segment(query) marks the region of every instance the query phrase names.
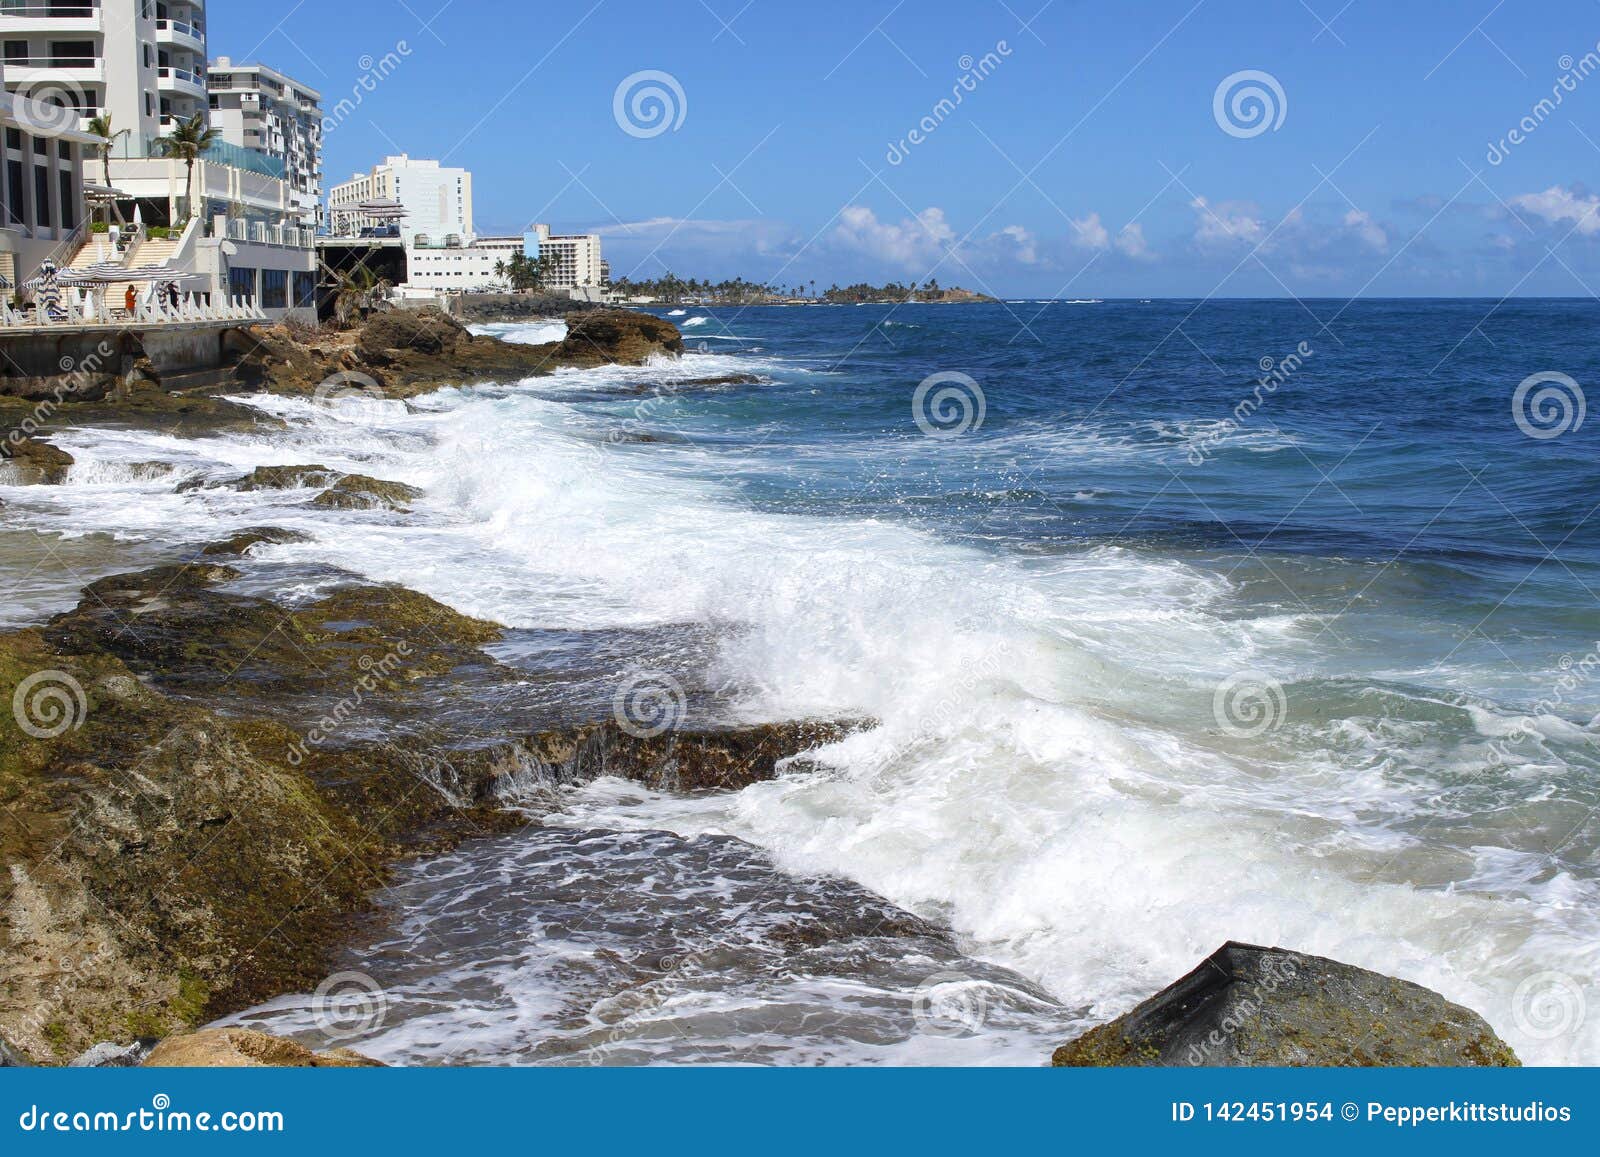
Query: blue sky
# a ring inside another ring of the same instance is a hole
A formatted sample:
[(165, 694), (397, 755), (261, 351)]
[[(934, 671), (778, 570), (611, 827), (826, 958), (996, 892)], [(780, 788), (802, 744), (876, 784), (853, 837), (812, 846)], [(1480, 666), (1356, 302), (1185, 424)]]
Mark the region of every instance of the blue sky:
[[(942, 2), (689, 0), (673, 5), (616, 0), (529, 3), (506, 0), (212, 0), (209, 33), (212, 54), (267, 62), (322, 90), (326, 108), (362, 93), (328, 135), (325, 170), (334, 182), (394, 151), (444, 159), (474, 171), (479, 231), (518, 230), (532, 220), (603, 235), (614, 275), (744, 276), (786, 285), (931, 277), (1008, 296), (1594, 295), (1600, 263), (1600, 2), (1569, 0), (1531, 5), (1491, 0), (1176, 0), (1111, 5), (1039, 0)], [(645, 87), (667, 94), (670, 125), (630, 111), (629, 95)], [(390, 73), (363, 92), (360, 79), (375, 69)]]

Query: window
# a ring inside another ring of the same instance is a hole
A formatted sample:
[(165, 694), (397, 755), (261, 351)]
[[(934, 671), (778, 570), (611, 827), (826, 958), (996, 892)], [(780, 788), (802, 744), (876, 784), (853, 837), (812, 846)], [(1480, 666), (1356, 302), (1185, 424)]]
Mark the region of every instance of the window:
[(294, 298), (294, 304), (296, 308), (314, 308), (316, 303), (316, 296), (317, 278), (315, 273), (298, 271), (293, 274)]
[(10, 149), (21, 150), (23, 149), (22, 135), (19, 129), (12, 127), (8, 127), (5, 131), (5, 141), (6, 147)]
[(232, 267), (229, 271), (229, 296), (251, 298), (256, 298), (256, 269), (247, 267)]
[(62, 229), (70, 230), (76, 227), (76, 199), (74, 195), (74, 175), (72, 169), (62, 169), (58, 171), (61, 205)]
[(35, 165), (34, 169), (35, 225), (44, 228), (52, 227), (52, 218), (50, 200), (49, 170), (41, 165)]
[(4, 58), (8, 61), (26, 61), (29, 57), (29, 51), (28, 42), (24, 40), (5, 40), (4, 45)]
[(24, 176), (23, 161), (11, 159), (6, 162), (8, 192), (7, 203), (8, 220), (12, 225), (24, 225)]
[(60, 160), (71, 161), (71, 149), (70, 142), (63, 140), (59, 140), (57, 147), (57, 155)]
[(262, 309), (279, 309), (288, 307), (287, 292), (288, 272), (280, 269), (263, 269), (261, 276), (262, 284), (261, 303)]

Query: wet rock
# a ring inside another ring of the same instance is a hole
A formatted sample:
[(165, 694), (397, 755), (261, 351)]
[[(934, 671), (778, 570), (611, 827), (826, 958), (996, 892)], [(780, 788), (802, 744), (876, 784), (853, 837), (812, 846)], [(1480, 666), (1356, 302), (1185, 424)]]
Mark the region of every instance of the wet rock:
[(136, 1067), (142, 1063), (157, 1043), (153, 1038), (124, 1045), (113, 1042), (100, 1042), (68, 1062), (67, 1067)]
[(281, 465), (256, 468), (248, 474), (226, 479), (196, 478), (186, 480), (175, 489), (181, 494), (209, 488), (226, 489), (241, 492), (255, 492), (307, 488), (324, 488), (334, 484), (344, 477), (344, 473), (319, 465)]
[(72, 455), (48, 442), (29, 437), (20, 438), (8, 437), (0, 440), (0, 483), (15, 485), (32, 485), (36, 484), (57, 485), (65, 482), (70, 468), (75, 461)]
[(657, 790), (678, 791), (736, 790), (776, 777), (779, 762), (828, 743), (836, 742), (865, 723), (806, 720), (704, 730), (670, 730), (656, 736), (636, 735), (611, 722), (541, 732), (529, 738), (524, 746), (542, 775), (557, 783), (582, 783), (606, 775), (625, 777)]
[(309, 541), (309, 536), (299, 532), (277, 527), (251, 527), (239, 531), (227, 538), (207, 544), (201, 551), (202, 556), (243, 556), (256, 546), (262, 544), (283, 544)]
[(1480, 1016), (1421, 986), (1327, 959), (1279, 949), (1229, 942), (1188, 975), (1120, 1017), (1055, 1050), (1051, 1063), (1057, 1066), (1516, 1066), (1520, 1061)]
[(382, 1067), (382, 1063), (346, 1048), (315, 1052), (296, 1042), (257, 1031), (239, 1028), (219, 1028), (171, 1037), (161, 1042), (142, 1063), (147, 1067)]
[(19, 1052), (10, 1046), (4, 1039), (0, 1037), (0, 1068), (17, 1067), (31, 1067), (29, 1061)]
[[(681, 354), (683, 350), (682, 336), (673, 324), (653, 315), (629, 310), (601, 310), (569, 318), (566, 338), (554, 346), (556, 356), (562, 364), (579, 366), (609, 364), (642, 365), (653, 356), (664, 354)], [(539, 346), (528, 348), (545, 349), (549, 347)]]
[(423, 490), (400, 483), (357, 474), (344, 476), (312, 501), (313, 506), (331, 509), (364, 509), (409, 512), (408, 503), (422, 496)]

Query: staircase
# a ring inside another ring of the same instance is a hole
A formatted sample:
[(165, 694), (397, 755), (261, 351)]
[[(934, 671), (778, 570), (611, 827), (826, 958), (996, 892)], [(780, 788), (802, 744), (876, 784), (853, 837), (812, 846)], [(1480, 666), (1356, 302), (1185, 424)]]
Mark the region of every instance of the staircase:
[(104, 262), (121, 262), (121, 256), (113, 249), (108, 235), (104, 233), (90, 233), (68, 262), (67, 267), (73, 269), (82, 269), (92, 265)]
[(168, 261), (181, 244), (181, 237), (160, 238), (145, 236), (133, 249), (128, 264), (132, 266), (163, 265)]

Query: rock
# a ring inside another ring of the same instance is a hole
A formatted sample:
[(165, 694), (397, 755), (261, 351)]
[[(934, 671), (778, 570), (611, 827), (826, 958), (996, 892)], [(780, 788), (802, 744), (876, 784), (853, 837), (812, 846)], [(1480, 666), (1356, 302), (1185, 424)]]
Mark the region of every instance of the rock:
[(405, 484), (372, 478), (364, 475), (346, 475), (315, 498), (310, 505), (331, 509), (371, 509), (410, 512), (407, 503), (422, 496), (423, 491)]
[(1421, 986), (1320, 957), (1230, 941), (1186, 976), (1118, 1018), (1055, 1050), (1051, 1063), (1057, 1066), (1516, 1066), (1521, 1062), (1480, 1016)]
[(516, 321), (537, 321), (563, 318), (567, 314), (590, 311), (603, 308), (598, 304), (553, 293), (503, 293), (499, 294), (465, 294), (457, 297), (452, 304), (452, 315), (464, 323), (482, 323)]
[(531, 736), (525, 744), (529, 756), (548, 780), (559, 783), (583, 783), (608, 774), (633, 780), (657, 790), (680, 791), (735, 790), (776, 777), (779, 761), (841, 739), (867, 723), (805, 720), (740, 727), (667, 731), (657, 736), (642, 737), (624, 730), (614, 722), (545, 731)]
[(100, 1042), (68, 1062), (67, 1067), (135, 1067), (141, 1064), (157, 1043), (153, 1038), (122, 1045), (112, 1042)]
[(0, 440), (0, 483), (19, 485), (45, 484), (57, 485), (66, 481), (68, 472), (75, 460), (69, 453), (47, 442), (31, 437), (8, 437)]
[(358, 335), (357, 347), (363, 357), (371, 365), (386, 365), (409, 352), (435, 355), (452, 350), (461, 342), (472, 338), (460, 323), (437, 309), (397, 309), (377, 313), (368, 319)]
[(257, 468), (241, 478), (226, 484), (231, 489), (243, 492), (305, 488), (321, 488), (335, 484), (345, 476), (341, 472), (319, 465), (283, 465)]
[(8, 1044), (4, 1039), (0, 1037), (0, 1068), (15, 1067), (31, 1067), (30, 1063), (27, 1058)]
[(225, 539), (206, 544), (200, 554), (205, 557), (224, 556), (241, 556), (247, 554), (254, 546), (262, 544), (283, 544), (309, 541), (309, 536), (299, 532), (277, 527), (248, 527)]
[(217, 1028), (171, 1037), (161, 1041), (143, 1062), (145, 1067), (384, 1067), (381, 1063), (347, 1048), (315, 1052), (296, 1042), (257, 1031), (240, 1028)]
[[(653, 315), (631, 310), (601, 310), (569, 318), (567, 336), (554, 346), (555, 355), (562, 364), (579, 366), (609, 364), (642, 365), (653, 356), (664, 354), (682, 354), (683, 337), (671, 323)], [(551, 347), (537, 346), (528, 348), (543, 350)]]

